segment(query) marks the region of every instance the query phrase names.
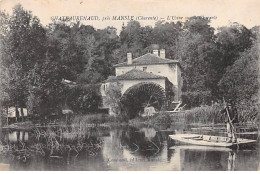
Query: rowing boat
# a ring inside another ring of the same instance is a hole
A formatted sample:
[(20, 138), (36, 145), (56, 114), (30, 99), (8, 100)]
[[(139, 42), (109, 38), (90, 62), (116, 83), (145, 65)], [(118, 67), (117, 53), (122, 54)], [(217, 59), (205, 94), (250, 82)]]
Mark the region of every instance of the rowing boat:
[(227, 138), (228, 137), (214, 136), (207, 135), (191, 134), (176, 134), (174, 135), (169, 135), (170, 138), (186, 144), (198, 145), (202, 146), (221, 147), (229, 147), (227, 148), (237, 147), (237, 145), (241, 146), (245, 146), (251, 145), (256, 143), (256, 140), (255, 140), (240, 138), (237, 139), (237, 143), (230, 143), (226, 142)]

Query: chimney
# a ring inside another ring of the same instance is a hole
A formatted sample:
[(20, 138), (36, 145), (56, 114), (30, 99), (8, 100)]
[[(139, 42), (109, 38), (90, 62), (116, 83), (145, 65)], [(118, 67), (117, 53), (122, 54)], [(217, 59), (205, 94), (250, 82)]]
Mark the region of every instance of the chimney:
[(132, 53), (127, 53), (127, 64), (132, 64)]
[(165, 58), (165, 49), (161, 49), (160, 52), (160, 58), (166, 59)]
[(156, 56), (158, 56), (158, 50), (153, 50), (153, 54)]

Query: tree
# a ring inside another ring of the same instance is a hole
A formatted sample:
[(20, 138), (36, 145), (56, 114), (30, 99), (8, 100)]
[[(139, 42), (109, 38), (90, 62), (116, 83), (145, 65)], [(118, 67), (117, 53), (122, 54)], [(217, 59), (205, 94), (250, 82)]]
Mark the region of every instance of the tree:
[(174, 23), (175, 22), (167, 23), (169, 22), (164, 23), (161, 21), (160, 21), (156, 23), (154, 29), (153, 27), (152, 33), (150, 37), (152, 39), (151, 42), (152, 43), (161, 45), (160, 46), (160, 48), (163, 48), (168, 51), (166, 51), (166, 57), (172, 59), (177, 59), (176, 55), (178, 51), (178, 44), (179, 38), (178, 38), (183, 31), (183, 26), (180, 22)]
[(226, 68), (227, 66), (231, 66), (239, 57), (239, 54), (252, 46), (253, 36), (252, 32), (244, 26), (237, 23), (234, 23), (229, 26), (218, 28), (219, 32), (216, 35), (216, 42), (219, 47), (219, 48), (223, 54), (222, 61), (222, 66)]
[[(1, 56), (2, 68), (4, 72), (2, 75), (5, 80), (4, 90), (8, 95), (10, 100), (8, 106), (16, 106), (16, 111), (18, 114), (18, 107), (24, 108), (25, 106), (28, 94), (28, 75), (29, 71), (33, 68), (36, 61), (43, 58), (45, 51), (44, 46), (46, 42), (46, 31), (41, 25), (37, 17), (32, 16), (31, 12), (24, 10), (21, 5), (16, 5), (13, 10), (13, 14), (11, 16), (5, 13), (1, 13)], [(23, 112), (20, 113), (23, 115)]]
[[(211, 80), (208, 75), (211, 71), (210, 67), (212, 63), (216, 58), (215, 54), (216, 46), (214, 42), (214, 30), (209, 24), (210, 21), (206, 19), (198, 17), (193, 17), (189, 20), (183, 24), (183, 31), (178, 37), (177, 47), (177, 51), (176, 56), (180, 63), (183, 69), (183, 80), (184, 78), (183, 87), (183, 100), (188, 101), (190, 107), (195, 106), (202, 104), (208, 104), (214, 98), (211, 94), (211, 90), (210, 85)], [(195, 103), (189, 101), (195, 101)]]
[[(88, 38), (86, 34), (85, 33), (84, 38), (79, 23), (75, 24), (68, 24), (64, 22), (60, 23), (53, 23), (49, 25), (49, 35), (57, 40), (60, 48), (61, 54), (60, 53), (61, 58), (61, 62), (64, 69), (64, 78), (72, 81), (76, 81), (77, 77), (78, 74), (82, 73), (85, 67), (85, 63), (89, 60), (85, 57), (88, 56), (89, 52), (84, 49), (90, 45), (85, 41), (88, 40), (86, 41), (93, 39), (89, 36)], [(94, 29), (92, 28), (94, 27), (87, 27), (85, 32), (92, 34)], [(81, 39), (81, 35), (82, 37), (82, 42)], [(86, 45), (83, 44), (86, 43)]]
[(241, 53), (238, 59), (231, 66), (227, 67), (226, 73), (223, 76), (219, 83), (220, 92), (227, 98), (232, 98), (236, 102), (239, 112), (239, 116), (240, 122), (246, 122), (251, 121), (256, 122), (258, 118), (259, 106), (259, 98), (258, 94), (259, 88), (258, 80), (259, 72), (258, 62), (259, 52), (259, 35), (258, 40), (254, 41), (252, 48), (249, 49)]
[(241, 53), (240, 54), (239, 58), (235, 61), (233, 65), (228, 67), (226, 72), (223, 76), (219, 83), (220, 89), (221, 87), (221, 91), (227, 98), (231, 98), (238, 102), (240, 102), (244, 103), (247, 101), (251, 100), (253, 96), (257, 94), (258, 90), (258, 83), (257, 79), (259, 70), (258, 63), (258, 46), (256, 41), (254, 45), (252, 48), (251, 48)]
[(46, 51), (44, 59), (39, 59), (31, 70), (28, 76), (29, 86), (29, 94), (27, 105), (29, 110), (35, 115), (46, 116), (55, 113), (60, 116), (61, 112), (62, 100), (65, 98), (63, 94), (64, 89), (64, 85), (62, 84), (63, 74), (63, 66), (61, 62), (60, 53), (57, 42), (54, 38), (48, 37), (48, 45), (46, 45)]
[[(104, 99), (104, 105), (109, 106), (113, 113), (117, 116), (124, 116), (122, 108), (122, 104), (120, 100), (122, 95), (121, 92), (122, 85), (118, 80), (114, 79), (113, 82), (109, 83), (108, 87), (106, 91), (106, 97)], [(111, 80), (114, 77), (110, 77)]]
[(69, 107), (76, 113), (86, 114), (91, 113), (95, 113), (97, 112), (99, 107), (101, 104), (102, 98), (101, 100), (101, 95), (99, 89), (100, 89), (100, 85), (98, 84), (94, 85), (78, 85), (74, 87), (67, 92), (68, 97), (66, 100), (68, 108)]

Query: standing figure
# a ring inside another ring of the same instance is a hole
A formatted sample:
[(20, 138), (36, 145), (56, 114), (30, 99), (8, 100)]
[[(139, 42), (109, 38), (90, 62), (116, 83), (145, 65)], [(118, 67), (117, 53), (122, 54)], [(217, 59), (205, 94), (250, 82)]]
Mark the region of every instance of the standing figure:
[(228, 136), (227, 143), (236, 143), (237, 141), (235, 134), (235, 130), (234, 123), (238, 123), (238, 115), (236, 107), (235, 107), (233, 102), (230, 98), (228, 102), (226, 105), (222, 111), (221, 109), (221, 113), (225, 114), (225, 122), (227, 126), (227, 132)]

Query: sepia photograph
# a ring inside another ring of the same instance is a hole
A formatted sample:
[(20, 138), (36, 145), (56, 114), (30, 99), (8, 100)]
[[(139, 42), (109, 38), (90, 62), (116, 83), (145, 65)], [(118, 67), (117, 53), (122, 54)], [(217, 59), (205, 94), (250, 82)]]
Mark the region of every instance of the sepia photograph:
[(254, 0), (41, 0), (0, 0), (0, 171), (260, 171), (260, 101), (259, 96), (260, 72), (260, 0)]

